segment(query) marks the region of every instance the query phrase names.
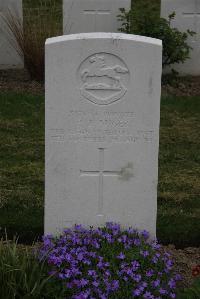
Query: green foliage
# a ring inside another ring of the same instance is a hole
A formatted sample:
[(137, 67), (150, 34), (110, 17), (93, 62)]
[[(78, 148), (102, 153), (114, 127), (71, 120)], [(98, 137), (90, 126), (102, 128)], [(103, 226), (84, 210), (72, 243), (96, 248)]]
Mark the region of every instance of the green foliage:
[(21, 252), (17, 247), (17, 242), (10, 243), (9, 241), (3, 242), (1, 239), (0, 248), (0, 293), (2, 299), (23, 298), (40, 298), (39, 296), (43, 287), (49, 278), (45, 278), (43, 274), (44, 263), (40, 265), (39, 264), (30, 253), (28, 249), (24, 248)]
[(200, 293), (200, 277), (198, 278), (197, 278), (191, 287), (180, 291), (179, 295), (178, 295), (177, 299), (199, 299)]
[(195, 33), (191, 31), (187, 30), (187, 32), (181, 32), (177, 29), (171, 27), (171, 22), (175, 16), (175, 12), (171, 14), (168, 19), (160, 18), (157, 9), (158, 5), (150, 2), (152, 1), (136, 1), (136, 2), (132, 9), (128, 13), (125, 9), (121, 9), (121, 14), (117, 17), (122, 23), (122, 28), (121, 26), (120, 31), (131, 34), (136, 34), (150, 37), (160, 39), (163, 41), (163, 67), (165, 67), (175, 63), (184, 63), (189, 57), (190, 51), (192, 48), (188, 45), (187, 41), (188, 37), (194, 35)]

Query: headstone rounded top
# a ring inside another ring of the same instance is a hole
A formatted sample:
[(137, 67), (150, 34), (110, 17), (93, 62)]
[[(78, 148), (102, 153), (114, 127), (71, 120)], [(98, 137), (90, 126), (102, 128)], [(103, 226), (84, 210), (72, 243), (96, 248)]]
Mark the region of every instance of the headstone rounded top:
[(83, 33), (67, 35), (49, 38), (46, 41), (46, 45), (73, 40), (82, 40), (87, 39), (85, 40), (98, 39), (107, 39), (122, 40), (126, 40), (144, 43), (152, 44), (160, 46), (162, 46), (162, 40), (157, 39), (144, 36), (136, 35), (121, 33), (110, 33), (100, 32), (96, 33)]

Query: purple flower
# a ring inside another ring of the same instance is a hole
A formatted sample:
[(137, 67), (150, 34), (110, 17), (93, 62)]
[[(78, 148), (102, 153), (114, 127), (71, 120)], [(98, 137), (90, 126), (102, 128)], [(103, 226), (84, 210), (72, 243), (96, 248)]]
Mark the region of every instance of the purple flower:
[(145, 288), (149, 285), (145, 282), (142, 282), (141, 285), (144, 289)]
[(148, 299), (154, 299), (154, 296), (150, 293), (152, 292), (146, 291), (143, 296), (143, 298)]
[(122, 260), (126, 258), (127, 257), (123, 254), (125, 253), (120, 252), (120, 253), (117, 257), (117, 258)]
[(155, 256), (153, 256), (152, 261), (154, 264), (157, 264), (158, 260), (159, 259)]
[(113, 280), (111, 284), (112, 291), (118, 290), (119, 288), (119, 281), (117, 280)]
[(140, 250), (140, 254), (144, 257), (150, 256), (149, 255), (149, 251), (145, 250)]
[(72, 297), (74, 299), (89, 299), (90, 292), (88, 291), (84, 291), (80, 293), (79, 294)]
[(114, 231), (118, 231), (119, 233), (120, 229), (120, 225), (112, 222), (107, 222), (106, 224), (106, 228), (110, 229)]
[(136, 246), (140, 246), (141, 242), (140, 239), (135, 239), (134, 242), (135, 247)]
[(94, 270), (88, 270), (88, 275), (91, 276), (96, 277), (96, 271)]
[(182, 280), (182, 278), (180, 274), (176, 274), (175, 276), (175, 280), (178, 281)]
[(95, 239), (93, 240), (92, 241), (92, 245), (95, 249), (99, 249), (100, 247), (100, 246), (99, 242)]
[(153, 276), (154, 272), (151, 268), (150, 270), (146, 271), (146, 276), (149, 277)]
[(144, 230), (139, 234), (145, 238), (143, 239), (148, 239), (149, 237), (149, 232), (148, 232), (145, 230)]
[(140, 282), (141, 280), (141, 275), (139, 274), (133, 274), (132, 277), (133, 280), (137, 282)]
[(44, 246), (45, 247), (47, 248), (45, 249), (49, 248), (53, 248), (54, 246), (53, 240), (53, 236), (51, 235), (45, 235), (47, 236), (43, 236), (42, 238)]
[(106, 274), (104, 275), (108, 277), (112, 275), (111, 274), (109, 270), (107, 270), (103, 273)]
[(151, 243), (153, 244), (151, 245), (153, 249), (158, 250), (161, 248), (160, 244), (157, 243), (157, 242), (153, 242), (155, 243)]
[(129, 227), (127, 230), (127, 231), (129, 234), (133, 234), (133, 235), (137, 233), (137, 232), (138, 231), (133, 228)]
[(158, 259), (161, 255), (159, 252), (156, 252), (155, 255)]
[(168, 283), (168, 284), (172, 290), (173, 287), (173, 290), (176, 286), (176, 283), (174, 279), (172, 278), (171, 278)]
[(109, 243), (113, 243), (114, 241), (112, 235), (108, 233), (107, 232), (104, 236), (105, 238), (108, 242)]
[(149, 234), (145, 231), (139, 232), (132, 228), (122, 231), (120, 225), (110, 222), (103, 228), (87, 229), (81, 225), (77, 225), (71, 229), (66, 229), (63, 234), (57, 237), (49, 236), (43, 237), (43, 244), (38, 254), (39, 261), (47, 260), (47, 272), (63, 283), (70, 293), (70, 298), (75, 299), (99, 299), (117, 298), (121, 292), (121, 288), (125, 288), (127, 298), (136, 297), (146, 299), (154, 299), (175, 298), (176, 281), (180, 279), (180, 275), (177, 275), (172, 271), (173, 263), (168, 253), (163, 254), (157, 241), (153, 242), (149, 240)]
[(137, 289), (133, 290), (132, 294), (133, 292), (133, 296), (138, 297), (136, 296), (140, 296), (142, 292), (141, 291), (140, 289)]
[(82, 287), (86, 287), (84, 286), (88, 285), (89, 281), (86, 279), (82, 278), (81, 280), (80, 278), (80, 286)]
[(151, 284), (152, 286), (156, 288), (156, 287), (160, 286), (160, 279), (157, 279), (151, 282)]
[(134, 261), (131, 262), (132, 270), (133, 271), (134, 271), (138, 270), (140, 266), (139, 262), (134, 260)]
[(99, 282), (97, 281), (93, 281), (92, 284), (93, 286), (98, 287), (99, 286)]
[(165, 289), (161, 288), (160, 287), (159, 292), (162, 296), (163, 295), (167, 294), (167, 291)]
[(173, 265), (173, 261), (171, 260), (167, 260), (166, 265), (166, 267), (168, 270), (172, 270), (171, 269)]

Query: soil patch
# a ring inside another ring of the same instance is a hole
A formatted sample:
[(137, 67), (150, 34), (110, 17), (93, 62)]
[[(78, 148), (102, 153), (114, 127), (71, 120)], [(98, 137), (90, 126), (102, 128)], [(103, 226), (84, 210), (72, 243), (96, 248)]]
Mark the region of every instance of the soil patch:
[(167, 84), (167, 85), (162, 86), (162, 94), (165, 95), (184, 96), (200, 96), (200, 76), (195, 77), (191, 77), (187, 76), (189, 77), (183, 77), (178, 79), (176, 83), (177, 84), (171, 85)]
[(28, 74), (24, 69), (19, 69), (21, 70), (0, 70), (0, 92), (11, 92), (9, 91), (20, 93), (27, 93), (43, 95), (44, 93), (44, 85), (38, 82), (31, 80)]
[(198, 265), (200, 264), (200, 247), (198, 248), (189, 247), (184, 249), (176, 249), (174, 245), (170, 245), (162, 247), (164, 250), (170, 253), (175, 264), (174, 266), (177, 272), (177, 273), (181, 274), (182, 278), (181, 284), (180, 282), (181, 287), (186, 287), (190, 286), (193, 282), (194, 281), (194, 277), (192, 275), (192, 269)]

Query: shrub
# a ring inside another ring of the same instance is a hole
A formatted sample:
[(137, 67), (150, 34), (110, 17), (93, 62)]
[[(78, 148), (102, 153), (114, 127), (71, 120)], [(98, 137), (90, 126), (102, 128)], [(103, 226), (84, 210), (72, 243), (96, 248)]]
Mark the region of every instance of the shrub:
[(44, 61), (45, 57), (44, 50), (45, 40), (50, 37), (56, 36), (62, 34), (61, 7), (58, 4), (58, 0), (43, 0), (37, 1), (37, 6), (29, 0), (24, 8), (24, 25), (20, 18), (14, 13), (8, 11), (4, 19), (9, 29), (12, 33), (14, 37), (14, 40), (11, 40), (12, 45), (24, 60), (25, 66), (28, 71), (31, 78), (38, 81), (44, 81)]
[(49, 274), (53, 275), (55, 280), (66, 289), (65, 298), (81, 299), (98, 298), (104, 299), (108, 298), (119, 299), (126, 298), (161, 299), (165, 298), (167, 299), (176, 297), (176, 282), (180, 277), (173, 272), (173, 263), (168, 253), (162, 252), (159, 245), (155, 242), (149, 241), (149, 236), (146, 231), (138, 232), (130, 228), (126, 230), (122, 230), (118, 224), (107, 223), (106, 227), (94, 229), (93, 228), (87, 229), (77, 224), (74, 228), (65, 230), (63, 234), (57, 237), (49, 236), (44, 237), (43, 244), (39, 252), (40, 259), (46, 258), (48, 263), (49, 270)]
[(189, 57), (190, 52), (192, 48), (188, 45), (187, 41), (188, 37), (193, 35), (196, 33), (189, 30), (186, 32), (181, 32), (177, 29), (171, 27), (171, 22), (175, 16), (175, 12), (171, 14), (168, 19), (160, 18), (154, 5), (149, 1), (136, 1), (136, 3), (132, 9), (128, 12), (124, 9), (120, 9), (121, 13), (118, 18), (122, 23), (122, 28), (121, 26), (120, 31), (130, 34), (136, 34), (159, 39), (163, 40), (163, 67), (169, 66), (175, 63), (184, 63)]

